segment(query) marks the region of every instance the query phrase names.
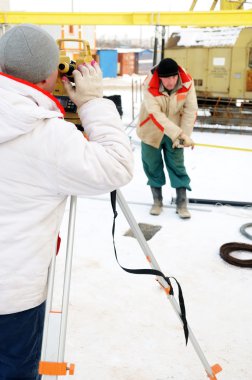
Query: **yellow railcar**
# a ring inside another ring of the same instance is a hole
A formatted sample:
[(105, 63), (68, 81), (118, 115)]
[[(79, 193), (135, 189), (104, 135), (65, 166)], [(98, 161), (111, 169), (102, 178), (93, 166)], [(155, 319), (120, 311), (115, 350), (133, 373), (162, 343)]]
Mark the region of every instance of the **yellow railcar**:
[(210, 106), (211, 110), (211, 116), (214, 113), (220, 117), (222, 112), (223, 119), (227, 120), (227, 113), (223, 113), (232, 107), (232, 112), (228, 114), (233, 124), (251, 124), (252, 108), (252, 27), (234, 27), (232, 28), (193, 28), (181, 29), (181, 31), (172, 33), (165, 47), (164, 57), (169, 57), (174, 59), (190, 73), (194, 79), (195, 86), (197, 93), (199, 105), (202, 107)]

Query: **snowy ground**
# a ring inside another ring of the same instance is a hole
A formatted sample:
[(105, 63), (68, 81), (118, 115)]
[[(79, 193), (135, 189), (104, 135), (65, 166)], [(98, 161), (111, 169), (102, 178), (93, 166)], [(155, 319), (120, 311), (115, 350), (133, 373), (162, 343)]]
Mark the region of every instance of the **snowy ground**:
[[(208, 377), (190, 341), (186, 347), (181, 324), (164, 292), (152, 276), (132, 275), (125, 272), (119, 267), (114, 256), (111, 233), (113, 215), (108, 194), (97, 198), (78, 199), (68, 327), (65, 360), (76, 364), (75, 379), (82, 380), (202, 380)], [(210, 365), (219, 363), (224, 370), (216, 378), (220, 380), (252, 380), (252, 302), (251, 293), (252, 283), (251, 270), (233, 266), (220, 259), (219, 249), (222, 244), (230, 242), (252, 243), (238, 231), (241, 225), (252, 222), (252, 208), (246, 207), (199, 205), (190, 205), (192, 220), (179, 220), (171, 200), (175, 195), (167, 183), (164, 189), (164, 200), (166, 207), (159, 217), (151, 216), (149, 212), (151, 197), (142, 168), (140, 156), (140, 144), (133, 130), (131, 135), (135, 158), (135, 176), (131, 183), (121, 190), (124, 198), (138, 223), (147, 223), (161, 226), (160, 231), (147, 243), (164, 273), (177, 278), (183, 289), (189, 324)], [(194, 150), (186, 150), (186, 165), (191, 178), (193, 191), (188, 194), (190, 198), (213, 199), (231, 201), (251, 202), (252, 172), (252, 152), (196, 146)], [(144, 254), (136, 239), (123, 235), (130, 228), (118, 204), (119, 215), (116, 226), (116, 242), (118, 257), (121, 264), (131, 268), (149, 268)], [(252, 149), (252, 136), (248, 136), (195, 132), (193, 136), (195, 143)], [(62, 243), (61, 252), (57, 259), (57, 279), (62, 275), (69, 209), (67, 209), (61, 231)], [(131, 121), (131, 104), (129, 88), (122, 88), (125, 126)], [(106, 94), (119, 93), (118, 88), (108, 90)], [(56, 289), (58, 294), (60, 279), (56, 280)], [(57, 293), (56, 303), (60, 300)]]

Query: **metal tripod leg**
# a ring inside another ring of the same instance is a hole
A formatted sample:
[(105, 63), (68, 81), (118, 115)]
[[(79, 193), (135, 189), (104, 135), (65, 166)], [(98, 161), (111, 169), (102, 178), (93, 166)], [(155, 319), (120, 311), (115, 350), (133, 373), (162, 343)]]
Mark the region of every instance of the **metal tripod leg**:
[[(117, 190), (117, 201), (134, 234), (152, 268), (161, 271), (159, 266), (149, 247), (145, 238), (124, 198), (120, 190)], [(217, 364), (211, 367), (208, 362), (191, 329), (188, 324), (189, 338), (197, 354), (207, 373), (208, 377), (212, 380), (217, 380), (215, 375), (223, 369)], [(169, 294), (169, 286), (167, 282), (162, 277), (158, 277), (158, 280), (166, 292), (167, 297), (172, 305), (181, 322), (180, 314), (181, 316), (180, 307), (176, 300), (173, 296)]]
[(54, 255), (49, 269), (48, 284), (48, 293), (46, 307), (44, 327), (42, 348), (39, 372), (43, 376), (43, 380), (55, 380), (59, 377), (67, 374), (71, 375), (74, 374), (74, 365), (64, 362), (65, 345), (68, 311), (70, 287), (73, 249), (76, 211), (77, 200), (76, 196), (71, 196), (70, 203), (70, 208), (68, 228), (68, 232), (65, 268), (63, 290), (61, 310), (59, 311), (53, 311), (52, 308), (54, 282), (56, 261), (56, 255)]

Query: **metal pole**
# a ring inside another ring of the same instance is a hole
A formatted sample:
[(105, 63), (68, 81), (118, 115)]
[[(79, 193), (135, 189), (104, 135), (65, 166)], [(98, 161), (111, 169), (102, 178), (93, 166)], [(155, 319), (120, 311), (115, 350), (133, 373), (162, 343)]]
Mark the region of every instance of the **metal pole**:
[(56, 252), (53, 256), (50, 267), (49, 268), (48, 279), (48, 283), (47, 298), (46, 303), (45, 316), (43, 332), (43, 336), (41, 354), (41, 361), (44, 361), (46, 358), (46, 352), (48, 336), (49, 321), (50, 311), (52, 307), (53, 291), (54, 284), (55, 270), (56, 256)]
[(143, 84), (141, 78), (140, 79), (140, 100), (142, 103), (143, 97), (143, 89), (142, 88)]
[[(138, 225), (125, 200), (120, 190), (117, 190), (117, 201), (135, 236), (152, 268), (161, 271), (159, 266), (148, 245), (146, 239), (145, 239), (141, 230)], [(208, 362), (195, 337), (189, 325), (188, 326), (189, 334), (189, 338), (196, 352), (208, 375), (210, 379), (214, 380), (216, 379), (215, 374), (212, 369)], [(180, 321), (181, 321), (180, 315), (181, 315), (180, 307), (174, 297), (166, 293), (167, 297), (171, 303)], [(162, 277), (158, 277), (158, 280), (162, 286), (166, 289), (169, 287), (168, 283)]]
[(77, 196), (71, 196), (70, 205), (70, 209), (68, 231), (68, 236), (66, 254), (66, 259), (64, 281), (64, 285), (62, 305), (62, 315), (60, 332), (59, 355), (58, 354), (59, 361), (64, 361), (65, 345), (67, 324), (68, 310), (70, 289), (71, 277), (72, 262), (73, 250), (74, 238), (75, 224), (76, 214)]
[(131, 86), (132, 100), (132, 122), (135, 118), (134, 111), (134, 80), (132, 76)]
[(138, 83), (137, 78), (134, 83), (135, 83), (135, 101), (137, 104), (138, 98)]
[(223, 200), (202, 199), (193, 198), (189, 198), (188, 201), (188, 203), (199, 204), (220, 205), (226, 205), (239, 207), (252, 206), (252, 202), (233, 201)]
[(154, 45), (153, 60), (153, 65), (154, 67), (157, 63), (157, 58), (158, 42), (158, 26), (156, 26), (155, 29), (155, 34)]
[(61, 310), (56, 312), (52, 310), (52, 306), (54, 286), (55, 271), (56, 263), (56, 255), (54, 255), (49, 269), (48, 282), (48, 293), (47, 297), (45, 317), (43, 337), (41, 358), (39, 368), (39, 373), (43, 375), (43, 380), (57, 380), (59, 375), (66, 375), (68, 371), (71, 376), (74, 372), (74, 365), (65, 363), (64, 360), (66, 336), (68, 311), (70, 288), (72, 263), (74, 236), (76, 214), (77, 196), (71, 196), (70, 201), (70, 206), (67, 243), (65, 263), (65, 268), (63, 289)]
[(161, 61), (164, 57), (165, 41), (165, 37), (166, 31), (165, 26), (162, 26), (162, 39), (161, 54)]

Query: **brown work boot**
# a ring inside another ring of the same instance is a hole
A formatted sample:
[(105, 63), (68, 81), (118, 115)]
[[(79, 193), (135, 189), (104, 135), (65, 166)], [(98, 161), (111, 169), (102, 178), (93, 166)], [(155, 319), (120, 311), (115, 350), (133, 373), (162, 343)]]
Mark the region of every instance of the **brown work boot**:
[(186, 190), (185, 188), (177, 188), (176, 191), (177, 196), (176, 201), (176, 213), (178, 213), (179, 217), (183, 219), (187, 219), (191, 218), (191, 215), (187, 207), (187, 203)]
[(162, 213), (163, 206), (162, 202), (158, 201), (155, 201), (152, 206), (150, 210), (150, 214), (153, 215), (160, 215), (161, 211)]
[(162, 188), (155, 187), (151, 187), (152, 195), (153, 193), (153, 198), (154, 202), (150, 210), (150, 214), (153, 215), (157, 216), (161, 213), (163, 208), (163, 204), (162, 199), (163, 201), (162, 194)]

